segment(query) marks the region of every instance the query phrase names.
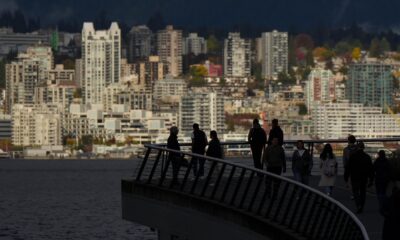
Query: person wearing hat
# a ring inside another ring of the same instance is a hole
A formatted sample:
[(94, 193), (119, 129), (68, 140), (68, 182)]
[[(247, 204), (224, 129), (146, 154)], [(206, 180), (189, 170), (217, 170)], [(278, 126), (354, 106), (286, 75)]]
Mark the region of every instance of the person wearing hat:
[(362, 213), (365, 203), (367, 186), (370, 187), (372, 186), (374, 177), (373, 166), (371, 157), (366, 153), (364, 151), (365, 146), (363, 142), (358, 142), (358, 150), (350, 156), (347, 167), (349, 167), (345, 173), (345, 180), (348, 185), (350, 179), (355, 202), (356, 204), (356, 213)]

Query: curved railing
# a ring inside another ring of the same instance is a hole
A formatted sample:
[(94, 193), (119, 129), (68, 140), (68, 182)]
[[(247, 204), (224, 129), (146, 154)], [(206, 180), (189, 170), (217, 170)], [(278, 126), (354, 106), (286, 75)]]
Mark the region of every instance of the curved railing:
[[(289, 179), (250, 167), (228, 161), (182, 151), (167, 149), (165, 145), (145, 145), (147, 150), (142, 162), (135, 174), (135, 184), (141, 184), (160, 188), (180, 194), (188, 195), (251, 214), (274, 225), (278, 225), (286, 230), (306, 239), (369, 239), (366, 229), (354, 214), (339, 202), (314, 189)], [(168, 155), (172, 153), (181, 155), (189, 165), (181, 166), (179, 172), (179, 185), (172, 183), (172, 164), (168, 159)], [(204, 177), (195, 176), (192, 172), (194, 163), (193, 158), (206, 162)], [(315, 141), (305, 141), (311, 151), (315, 143), (342, 143), (346, 140), (313, 140)], [(364, 142), (375, 142), (400, 141), (400, 139), (365, 139)], [(249, 144), (245, 142), (229, 142), (222, 145), (243, 144)], [(286, 141), (286, 143), (295, 143), (295, 141)]]

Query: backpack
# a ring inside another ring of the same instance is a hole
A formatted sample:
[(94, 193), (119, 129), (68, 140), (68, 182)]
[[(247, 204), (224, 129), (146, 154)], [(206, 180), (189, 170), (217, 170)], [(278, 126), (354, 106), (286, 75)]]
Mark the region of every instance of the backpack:
[(336, 170), (337, 162), (335, 158), (329, 159), (329, 158), (323, 162), (323, 174), (329, 177), (335, 176), (336, 174)]

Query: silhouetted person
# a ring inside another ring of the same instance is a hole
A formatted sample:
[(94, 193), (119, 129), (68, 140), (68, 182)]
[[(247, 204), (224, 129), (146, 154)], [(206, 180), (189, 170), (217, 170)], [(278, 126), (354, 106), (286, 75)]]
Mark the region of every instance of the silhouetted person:
[[(168, 156), (168, 161), (172, 164), (173, 172), (173, 177), (172, 184), (179, 184), (178, 177), (180, 167), (182, 159), (182, 158), (181, 154), (170, 152)], [(180, 146), (179, 144), (177, 134), (178, 136), (179, 131), (177, 127), (174, 126), (170, 128), (170, 135), (167, 142), (167, 148), (175, 150), (180, 151)]]
[(363, 152), (365, 147), (363, 142), (359, 142), (357, 146), (358, 146), (358, 150), (350, 156), (347, 165), (348, 169), (345, 175), (345, 180), (347, 184), (350, 178), (351, 182), (352, 190), (354, 196), (357, 209), (356, 213), (361, 213), (363, 210), (365, 204), (366, 194), (367, 185), (372, 187), (373, 177), (373, 166), (371, 157), (367, 153)]
[[(203, 155), (205, 154), (205, 147), (206, 147), (208, 143), (206, 135), (199, 127), (199, 124), (195, 123), (194, 125), (193, 123), (193, 130), (191, 140), (192, 138), (192, 153)], [(202, 177), (204, 174), (204, 166), (205, 160), (206, 159), (202, 158), (193, 157), (192, 159), (193, 163), (193, 167), (194, 175), (197, 176)]]
[(262, 152), (265, 147), (266, 141), (266, 134), (264, 130), (259, 123), (259, 119), (254, 119), (253, 122), (253, 126), (249, 132), (248, 137), (248, 141), (250, 144), (254, 165), (255, 168), (262, 169), (262, 161), (261, 163)]
[(334, 187), (335, 186), (336, 178), (338, 171), (338, 164), (331, 145), (330, 144), (326, 144), (321, 154), (320, 153), (320, 157), (321, 163), (320, 161), (321, 178), (319, 184), (320, 187), (324, 187), (325, 189), (324, 190), (327, 195), (331, 195)]
[(389, 197), (384, 203), (383, 208), (384, 222), (382, 234), (382, 240), (396, 240), (400, 239), (398, 233), (400, 229), (400, 186), (399, 182), (397, 182), (397, 186), (394, 188), (392, 193)]
[[(267, 147), (264, 153), (263, 159), (266, 166), (266, 171), (278, 175), (282, 175), (282, 172), (286, 172), (286, 162), (285, 155), (283, 147), (279, 145), (279, 140), (278, 138), (274, 138), (273, 140), (272, 138), (272, 144)], [(271, 188), (273, 188), (272, 192), (273, 194), (273, 198), (276, 198), (279, 189), (280, 181), (281, 180), (268, 178), (266, 180), (266, 184), (267, 190), (270, 196), (271, 194)]]
[(389, 161), (386, 157), (385, 151), (382, 150), (378, 152), (378, 157), (375, 161), (373, 165), (374, 166), (375, 182), (376, 192), (379, 204), (380, 209), (382, 212), (383, 205), (387, 197), (386, 194), (387, 187), (390, 180), (390, 173), (391, 169)]
[(294, 176), (295, 180), (303, 184), (308, 185), (309, 183), (309, 178), (313, 165), (313, 161), (311, 156), (308, 150), (304, 148), (304, 143), (302, 140), (298, 140), (300, 141), (297, 141), (297, 148), (294, 152), (292, 156), (292, 169)]
[(348, 168), (347, 169), (349, 159), (351, 155), (357, 151), (356, 138), (355, 136), (351, 135), (349, 135), (348, 138), (348, 145), (343, 150), (343, 163), (344, 171), (346, 172)]
[[(344, 176), (346, 176), (348, 169), (348, 162), (351, 155), (356, 152), (358, 148), (357, 149), (356, 141), (356, 137), (352, 135), (349, 135), (348, 138), (348, 144), (343, 150), (343, 162), (344, 172)], [(354, 199), (354, 197), (352, 194), (351, 199)]]
[(278, 138), (279, 145), (282, 146), (283, 144), (284, 139), (284, 135), (282, 130), (279, 125), (278, 119), (273, 119), (272, 122), (272, 127), (268, 135), (268, 142), (267, 140), (268, 145), (271, 145), (274, 138)]
[(211, 141), (208, 143), (208, 148), (206, 154), (207, 156), (216, 158), (221, 159), (223, 158), (223, 153), (221, 145), (216, 131), (211, 131), (210, 134)]

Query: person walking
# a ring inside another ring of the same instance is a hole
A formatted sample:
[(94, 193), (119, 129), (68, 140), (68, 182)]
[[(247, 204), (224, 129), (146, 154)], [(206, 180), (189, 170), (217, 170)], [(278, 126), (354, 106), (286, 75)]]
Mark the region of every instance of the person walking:
[[(206, 156), (221, 159), (223, 159), (223, 151), (222, 147), (218, 138), (217, 132), (213, 130), (213, 131), (210, 132), (210, 139), (206, 153)], [(214, 169), (214, 173), (217, 172), (219, 172), (218, 164), (217, 162), (213, 162), (210, 169)], [(214, 181), (210, 183), (211, 186), (214, 185)], [(209, 179), (209, 181), (212, 181), (212, 179)]]
[[(208, 143), (206, 135), (199, 127), (199, 124), (195, 123), (194, 125), (193, 123), (193, 130), (191, 138), (192, 140), (192, 153), (200, 155), (204, 155), (205, 153), (205, 149)], [(204, 168), (205, 160), (204, 158), (192, 157), (193, 165), (193, 171), (195, 176), (203, 177), (204, 175)]]
[(269, 130), (268, 138), (268, 142), (267, 140), (268, 145), (271, 145), (274, 138), (278, 138), (279, 145), (282, 146), (284, 141), (284, 135), (282, 129), (280, 128), (278, 119), (273, 119), (272, 122), (272, 127), (270, 131)]
[(325, 189), (325, 193), (329, 196), (331, 195), (334, 187), (335, 186), (336, 178), (338, 171), (338, 164), (331, 145), (330, 144), (326, 144), (321, 154), (320, 155), (320, 162), (321, 178), (319, 184), (320, 187), (324, 187)]
[(389, 161), (386, 157), (385, 151), (381, 150), (378, 153), (378, 157), (375, 161), (373, 165), (374, 172), (375, 178), (375, 182), (376, 192), (379, 204), (380, 210), (381, 211), (382, 211), (384, 202), (387, 200), (386, 192), (390, 179), (390, 175), (391, 169)]
[[(279, 140), (276, 136), (276, 138), (272, 139), (272, 144), (268, 146), (264, 152), (263, 160), (266, 166), (266, 171), (274, 174), (279, 175), (286, 172), (286, 162), (285, 155), (283, 147), (279, 145)], [(279, 190), (280, 180), (271, 177), (267, 177), (266, 182), (266, 187), (270, 197), (272, 192), (272, 198), (276, 199)]]
[(253, 159), (254, 167), (258, 169), (263, 169), (261, 160), (263, 149), (265, 148), (266, 140), (266, 134), (264, 130), (259, 123), (259, 119), (254, 119), (253, 122), (253, 126), (250, 130), (248, 136), (248, 141), (250, 145)]
[(309, 183), (309, 177), (313, 166), (313, 162), (312, 157), (307, 149), (304, 148), (304, 143), (302, 140), (298, 140), (300, 141), (297, 141), (297, 148), (294, 152), (292, 156), (292, 169), (294, 176), (295, 180), (303, 184), (308, 185)]
[[(351, 155), (357, 151), (356, 138), (354, 135), (349, 135), (347, 141), (348, 139), (348, 144), (343, 150), (343, 159), (344, 176), (348, 173), (346, 173), (348, 170), (348, 162)], [(354, 200), (354, 196), (352, 195), (349, 197), (353, 200)]]
[(358, 149), (356, 152), (351, 155), (348, 161), (347, 166), (348, 168), (346, 173), (345, 171), (345, 181), (348, 186), (349, 179), (351, 181), (351, 185), (353, 194), (357, 208), (356, 213), (362, 213), (365, 204), (366, 196), (366, 190), (368, 184), (368, 187), (372, 186), (373, 178), (373, 166), (371, 157), (366, 153), (364, 151), (365, 146), (363, 142), (359, 142), (357, 145)]
[[(168, 159), (168, 163), (169, 161), (172, 165), (173, 173), (172, 185), (179, 185), (178, 176), (181, 163), (182, 159), (182, 155), (173, 152), (169, 152)], [(178, 141), (178, 137), (179, 129), (174, 126), (170, 128), (170, 135), (167, 141), (167, 148), (170, 149), (180, 151), (180, 145)]]

